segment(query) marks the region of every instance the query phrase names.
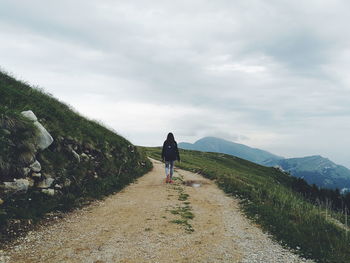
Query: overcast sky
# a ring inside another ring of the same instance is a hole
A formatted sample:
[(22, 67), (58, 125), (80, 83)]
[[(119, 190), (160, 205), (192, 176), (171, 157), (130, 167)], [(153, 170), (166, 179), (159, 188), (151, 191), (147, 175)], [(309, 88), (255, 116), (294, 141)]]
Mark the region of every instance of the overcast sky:
[(297, 157), (319, 154), (350, 168), (350, 36), (348, 26), (350, 22), (350, 2), (333, 0), (318, 1), (276, 0), (257, 1), (251, 0), (177, 0), (127, 0), (123, 1), (91, 0), (30, 1), (16, 0), (0, 0), (0, 67), (4, 70), (34, 86), (38, 86), (70, 105), (83, 115), (101, 121), (135, 144), (152, 146), (161, 145), (169, 131), (174, 132), (176, 140), (191, 142), (205, 136), (215, 136), (263, 149), (287, 157)]

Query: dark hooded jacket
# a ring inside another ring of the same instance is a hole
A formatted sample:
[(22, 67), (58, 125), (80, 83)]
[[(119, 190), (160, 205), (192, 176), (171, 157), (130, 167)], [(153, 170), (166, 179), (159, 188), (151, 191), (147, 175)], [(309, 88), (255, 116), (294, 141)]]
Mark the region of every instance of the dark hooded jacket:
[(173, 139), (173, 135), (169, 136), (170, 135), (169, 133), (167, 140), (164, 141), (162, 151), (162, 156), (161, 154), (162, 160), (169, 161), (173, 161), (177, 160), (180, 161), (180, 158), (178, 149), (176, 141)]

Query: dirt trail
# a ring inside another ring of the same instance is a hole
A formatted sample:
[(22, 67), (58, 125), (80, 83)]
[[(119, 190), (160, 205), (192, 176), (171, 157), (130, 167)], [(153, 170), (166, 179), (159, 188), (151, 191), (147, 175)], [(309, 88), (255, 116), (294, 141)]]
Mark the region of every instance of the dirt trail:
[[(214, 262), (306, 262), (274, 242), (256, 226), (246, 219), (240, 211), (238, 201), (225, 195), (214, 183), (198, 175), (178, 169), (175, 174), (177, 178), (176, 183), (171, 185), (164, 183), (164, 173), (163, 164), (157, 161), (153, 161), (154, 169), (120, 192), (85, 208), (72, 212), (54, 224), (36, 231), (30, 232), (24, 240), (2, 256), (8, 262), (89, 262), (94, 263), (117, 262)], [(185, 186), (182, 182), (192, 180), (202, 185), (198, 187)]]

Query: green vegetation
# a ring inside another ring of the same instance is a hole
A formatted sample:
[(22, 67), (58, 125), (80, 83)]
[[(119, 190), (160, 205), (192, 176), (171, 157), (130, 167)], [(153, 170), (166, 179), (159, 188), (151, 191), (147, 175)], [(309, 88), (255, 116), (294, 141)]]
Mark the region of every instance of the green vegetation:
[(190, 196), (188, 194), (184, 193), (180, 193), (178, 200), (183, 201), (188, 200), (186, 199)]
[(176, 219), (169, 221), (172, 223), (182, 225), (186, 228), (185, 229), (186, 233), (190, 233), (194, 232), (194, 230), (192, 226), (188, 221), (188, 218), (185, 218), (181, 219)]
[[(240, 198), (243, 210), (251, 219), (261, 225), (263, 229), (270, 232), (281, 243), (294, 249), (307, 258), (312, 258), (320, 262), (349, 262), (350, 248), (350, 239), (347, 233), (348, 228), (332, 218), (332, 214), (321, 206), (314, 205), (301, 194), (293, 189), (298, 179), (293, 177), (274, 168), (262, 166), (239, 158), (223, 154), (184, 150), (180, 150), (181, 162), (176, 164), (180, 168), (199, 173), (208, 178), (214, 180), (226, 192)], [(160, 159), (160, 148), (146, 148), (148, 155), (153, 158)]]
[(177, 214), (181, 216), (183, 218), (188, 219), (192, 219), (194, 218), (194, 214), (191, 211), (191, 207), (188, 205), (184, 205), (186, 206), (178, 206), (174, 209), (169, 211), (173, 214)]
[[(16, 80), (8, 75), (0, 72), (0, 205), (0, 244), (3, 240), (16, 235), (15, 225), (25, 225), (37, 221), (48, 212), (57, 210), (64, 211), (84, 204), (90, 200), (96, 199), (117, 191), (151, 169), (152, 165), (143, 152), (128, 141), (95, 121), (88, 120), (80, 115), (67, 105), (38, 89)], [(54, 139), (50, 147), (42, 151), (36, 150), (33, 140), (37, 131), (33, 123), (22, 116), (21, 111), (32, 110), (38, 118), (39, 122), (47, 129)], [(33, 182), (34, 187), (30, 187), (27, 192), (9, 193), (3, 190), (2, 182), (9, 182), (20, 178)], [(51, 187), (54, 195), (45, 194), (38, 186), (39, 177), (54, 180)], [(23, 167), (28, 167), (34, 160), (38, 160), (41, 165), (40, 174), (35, 177), (31, 172), (27, 175), (23, 175)]]
[(194, 214), (192, 212), (192, 207), (190, 206), (190, 202), (188, 201), (187, 200), (189, 196), (185, 191), (183, 186), (182, 185), (183, 180), (183, 176), (178, 176), (180, 177), (174, 177), (175, 185), (174, 183), (171, 187), (178, 192), (178, 200), (182, 202), (181, 204), (176, 206), (173, 210), (169, 210), (171, 214), (180, 216), (180, 219), (176, 219), (169, 221), (172, 223), (184, 225), (186, 233), (190, 233), (194, 232), (194, 230), (192, 226), (188, 221), (194, 218)]
[(79, 142), (90, 143), (100, 147), (99, 149), (103, 150), (107, 148), (112, 144), (116, 147), (122, 147), (130, 143), (120, 136), (116, 136), (116, 132), (106, 128), (96, 121), (89, 120), (78, 114), (75, 110), (48, 94), (38, 88), (34, 88), (5, 74), (0, 71), (0, 114), (8, 117), (13, 116), (19, 117), (21, 111), (31, 110), (35, 113), (39, 120), (54, 138), (70, 136)]

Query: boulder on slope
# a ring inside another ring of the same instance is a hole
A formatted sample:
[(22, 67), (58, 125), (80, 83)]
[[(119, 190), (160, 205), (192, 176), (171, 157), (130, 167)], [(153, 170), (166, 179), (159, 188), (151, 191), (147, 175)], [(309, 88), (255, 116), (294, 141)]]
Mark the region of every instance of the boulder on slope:
[(50, 146), (52, 144), (53, 140), (52, 136), (50, 134), (45, 128), (38, 120), (34, 113), (33, 112), (29, 110), (30, 111), (25, 111), (21, 112), (22, 115), (28, 119), (33, 121), (39, 132), (37, 136), (36, 142), (39, 149), (43, 150)]

